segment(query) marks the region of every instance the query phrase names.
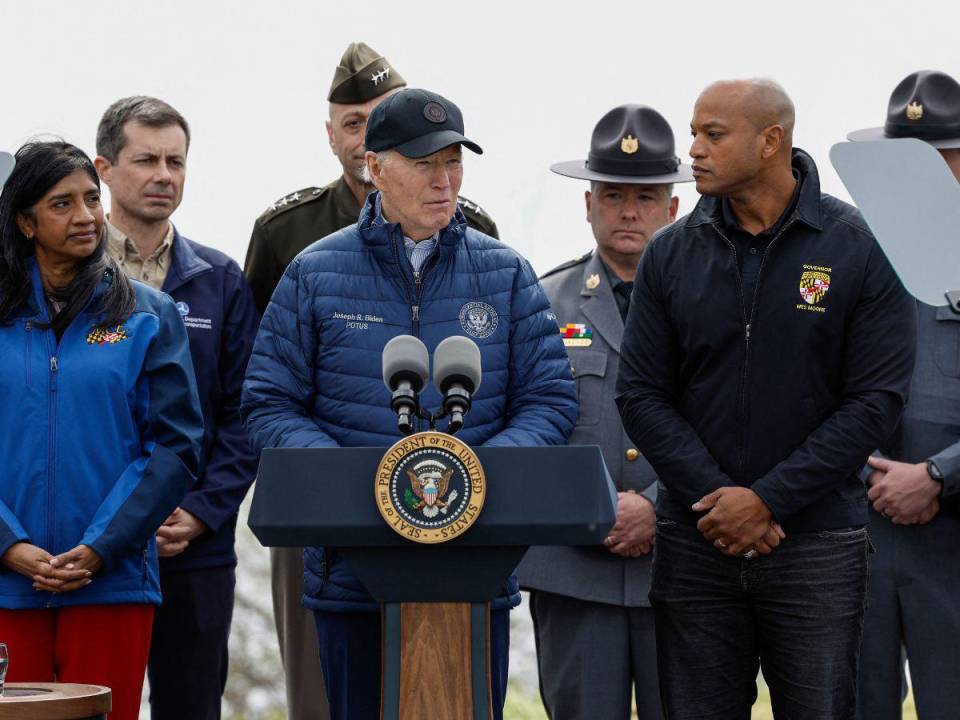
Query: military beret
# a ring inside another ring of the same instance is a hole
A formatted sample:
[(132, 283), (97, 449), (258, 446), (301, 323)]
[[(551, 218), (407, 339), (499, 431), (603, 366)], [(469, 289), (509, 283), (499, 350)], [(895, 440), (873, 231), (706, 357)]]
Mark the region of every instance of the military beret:
[(331, 102), (343, 104), (362, 104), (395, 88), (406, 87), (406, 82), (384, 57), (364, 43), (356, 42), (350, 44), (344, 53), (336, 70), (327, 99)]

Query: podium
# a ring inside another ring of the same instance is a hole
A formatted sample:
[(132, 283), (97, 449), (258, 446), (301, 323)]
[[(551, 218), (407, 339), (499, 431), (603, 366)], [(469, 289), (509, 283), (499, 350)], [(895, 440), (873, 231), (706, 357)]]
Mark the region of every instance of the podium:
[[(382, 609), (381, 718), (385, 720), (442, 717), (446, 720), (486, 720), (492, 717), (489, 675), (489, 602), (498, 595), (530, 545), (599, 545), (615, 522), (616, 493), (597, 446), (568, 446), (564, 447), (474, 448), (487, 482), (483, 507), (471, 528), (448, 542), (424, 545), (405, 538), (387, 523), (375, 503), (375, 478), (386, 448), (266, 449), (262, 454), (248, 524), (263, 546), (335, 547)], [(425, 682), (438, 660), (443, 662), (445, 683)]]

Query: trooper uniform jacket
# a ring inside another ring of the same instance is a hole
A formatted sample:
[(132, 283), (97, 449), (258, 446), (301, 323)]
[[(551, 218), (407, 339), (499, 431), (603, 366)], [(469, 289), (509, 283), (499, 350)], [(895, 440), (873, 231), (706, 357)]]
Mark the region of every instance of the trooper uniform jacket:
[[(657, 480), (652, 468), (625, 433), (614, 399), (620, 348), (624, 327), (606, 269), (595, 251), (544, 274), (541, 280), (557, 319), (566, 346), (576, 384), (580, 410), (577, 424), (568, 442), (573, 445), (599, 445), (608, 471), (618, 491), (637, 492), (656, 502)], [(583, 600), (622, 606), (648, 606), (651, 555), (626, 559), (602, 547), (531, 547), (518, 569), (521, 588), (546, 591)]]

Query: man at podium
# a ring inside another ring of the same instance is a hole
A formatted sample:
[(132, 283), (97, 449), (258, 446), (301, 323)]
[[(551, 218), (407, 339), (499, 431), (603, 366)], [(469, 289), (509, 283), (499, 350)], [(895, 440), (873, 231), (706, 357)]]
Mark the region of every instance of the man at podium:
[[(474, 396), (468, 423), (457, 435), (469, 445), (530, 446), (563, 444), (572, 431), (578, 410), (568, 359), (550, 305), (529, 263), (508, 246), (468, 226), (456, 200), (463, 177), (462, 147), (480, 155), (481, 148), (465, 136), (461, 112), (453, 102), (426, 90), (405, 89), (379, 104), (370, 114), (365, 138), (367, 171), (377, 191), (368, 196), (358, 222), (311, 245), (289, 265), (264, 315), (247, 373), (242, 409), (254, 448), (390, 446), (398, 439), (397, 420), (381, 376), (381, 353), (388, 340), (406, 333), (420, 338), (431, 352), (446, 336), (467, 335), (480, 347), (484, 377)], [(335, 551), (309, 547), (305, 552), (305, 604), (315, 612), (321, 661), (332, 718), (378, 718), (380, 690), (380, 621), (377, 604)], [(513, 576), (491, 606), (491, 682), (495, 717), (501, 717), (506, 688), (509, 635), (508, 609), (520, 603), (516, 580)], [(439, 407), (442, 396), (430, 386), (421, 395), (425, 407)], [(337, 479), (344, 482), (369, 482), (367, 477)]]

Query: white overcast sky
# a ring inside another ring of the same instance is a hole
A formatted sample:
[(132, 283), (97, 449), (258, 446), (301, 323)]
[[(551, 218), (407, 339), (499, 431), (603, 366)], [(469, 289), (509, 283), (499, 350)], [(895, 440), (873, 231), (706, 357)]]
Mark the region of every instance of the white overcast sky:
[[(691, 106), (700, 90), (713, 79), (765, 75), (783, 83), (797, 105), (796, 144), (815, 156), (826, 191), (848, 198), (828, 160), (828, 149), (851, 129), (882, 124), (890, 91), (911, 70), (940, 69), (960, 78), (960, 2), (806, 1), (793, 2), (671, 2), (415, 2), (169, 1), (160, 3), (0, 0), (4, 40), (6, 100), (0, 119), (0, 146), (12, 151), (35, 133), (55, 133), (93, 153), (96, 123), (105, 108), (116, 98), (133, 94), (155, 95), (178, 107), (193, 127), (185, 199), (173, 219), (185, 235), (223, 250), (242, 263), (254, 219), (276, 198), (305, 186), (326, 184), (341, 172), (325, 136), (326, 94), (337, 62), (349, 41), (363, 40), (385, 55), (413, 87), (431, 88), (457, 103), (464, 113), (467, 134), (485, 148), (483, 157), (467, 153), (463, 194), (483, 205), (497, 221), (502, 237), (530, 259), (539, 273), (592, 247), (592, 237), (584, 218), (582, 195), (586, 183), (551, 174), (552, 162), (585, 157), (593, 125), (609, 109), (624, 102), (650, 104), (666, 116), (676, 132), (678, 155), (686, 157)], [(689, 211), (697, 199), (691, 185), (680, 189), (681, 213)]]

